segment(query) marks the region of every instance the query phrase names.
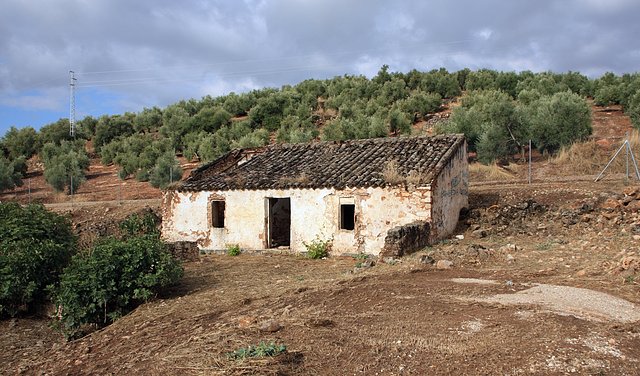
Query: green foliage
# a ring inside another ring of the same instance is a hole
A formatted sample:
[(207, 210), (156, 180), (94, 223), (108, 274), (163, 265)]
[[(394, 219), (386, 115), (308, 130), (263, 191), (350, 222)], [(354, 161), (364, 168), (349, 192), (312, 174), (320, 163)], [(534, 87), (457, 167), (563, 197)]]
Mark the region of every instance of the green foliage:
[(483, 162), (488, 163), (496, 159), (505, 157), (519, 150), (528, 140), (528, 132), (521, 120), (516, 108), (516, 102), (506, 93), (496, 90), (476, 91), (471, 93), (462, 101), (462, 105), (454, 109), (449, 123), (441, 131), (465, 134), (469, 144), (469, 148), (478, 152), (478, 158)]
[(368, 118), (359, 113), (354, 119), (338, 118), (326, 125), (323, 131), (322, 139), (328, 141), (338, 141), (352, 139), (360, 139), (382, 137), (387, 136), (388, 130), (385, 121), (376, 116)]
[[(420, 73), (416, 71), (413, 71), (407, 74), (410, 89), (420, 89), (425, 92), (435, 94), (439, 94), (441, 98), (451, 98), (461, 94), (461, 86), (458, 81), (458, 75), (449, 73), (445, 68), (442, 68), (425, 73)], [(414, 84), (410, 83), (413, 81), (417, 82)]]
[(636, 129), (640, 129), (640, 91), (638, 91), (631, 99), (625, 111), (630, 117), (633, 125)]
[(33, 127), (27, 127), (19, 129), (12, 126), (7, 132), (0, 142), (5, 149), (7, 150), (9, 159), (12, 160), (21, 156), (29, 158), (39, 150), (39, 139), (37, 133)]
[(77, 122), (76, 126), (78, 134), (82, 136), (80, 137), (89, 139), (94, 137), (95, 135), (98, 120), (91, 116), (87, 116), (81, 120)]
[(388, 118), (388, 122), (390, 131), (394, 133), (411, 134), (411, 127), (412, 123), (409, 116), (404, 112), (399, 109), (392, 109), (389, 113)]
[(24, 157), (19, 158), (13, 161), (10, 161), (5, 158), (0, 156), (0, 192), (22, 185), (22, 179), (24, 172), (21, 170), (26, 169), (26, 164), (24, 164)]
[(158, 188), (165, 188), (171, 183), (180, 181), (182, 177), (182, 169), (177, 159), (173, 153), (169, 152), (159, 157), (156, 164), (150, 172), (149, 179), (152, 186)]
[(70, 124), (68, 119), (61, 119), (56, 122), (49, 124), (41, 128), (39, 134), (39, 144), (43, 145), (47, 143), (52, 143), (58, 145), (63, 141), (69, 141), (73, 139), (70, 135)]
[(299, 143), (308, 142), (317, 137), (319, 133), (316, 127), (308, 120), (303, 120), (299, 117), (295, 115), (290, 115), (281, 120), (281, 125), (277, 133), (277, 137), (276, 138), (278, 142)]
[(75, 239), (68, 219), (45, 209), (42, 205), (30, 205), (23, 207), (16, 203), (0, 203), (0, 315), (16, 315), (19, 311), (31, 308), (35, 304), (42, 303), (46, 296), (45, 290), (48, 285), (56, 283), (60, 273), (69, 260), (75, 247)]
[(314, 259), (319, 259), (328, 257), (332, 247), (333, 239), (322, 240), (318, 236), (317, 238), (308, 243), (302, 242), (307, 250), (307, 257)]
[(63, 141), (58, 145), (51, 143), (44, 144), (41, 154), (45, 167), (44, 178), (57, 192), (63, 192), (67, 187), (69, 193), (77, 191), (81, 184), (86, 181), (85, 172), (89, 168), (90, 161), (84, 149), (83, 140), (76, 141), (78, 142)]
[(156, 107), (150, 108), (144, 108), (142, 112), (138, 113), (133, 121), (134, 130), (137, 132), (148, 133), (159, 129), (162, 125), (162, 111)]
[(119, 225), (123, 238), (128, 238), (145, 235), (160, 235), (159, 224), (160, 226), (160, 218), (152, 212), (150, 211), (144, 213), (134, 213), (126, 217)]
[(241, 253), (241, 249), (239, 245), (237, 244), (228, 244), (227, 247), (227, 255), (232, 256), (239, 256)]
[(465, 82), (465, 89), (469, 91), (478, 90), (497, 90), (498, 88), (496, 81), (497, 72), (492, 70), (485, 69), (481, 69), (476, 71), (471, 71), (467, 74)]
[(227, 354), (229, 359), (238, 360), (243, 360), (248, 358), (252, 358), (273, 357), (285, 352), (287, 349), (285, 345), (283, 344), (278, 345), (274, 342), (266, 343), (261, 341), (257, 346), (251, 345), (245, 348), (240, 348), (232, 352)]
[(620, 84), (620, 85), (603, 86), (598, 89), (595, 94), (594, 100), (596, 105), (602, 106), (606, 106), (616, 104), (620, 104), (622, 99), (621, 95), (622, 95), (624, 86)]
[(132, 122), (133, 114), (124, 114), (126, 115), (103, 116), (99, 118), (96, 127), (95, 136), (93, 140), (96, 151), (100, 152), (101, 147), (119, 137), (125, 137), (133, 134), (134, 130)]
[(531, 105), (529, 109), (528, 120), (530, 125), (533, 142), (540, 151), (556, 152), (562, 147), (577, 141), (586, 139), (592, 132), (591, 119), (591, 110), (585, 99), (576, 94), (567, 91), (544, 97)]
[(409, 114), (413, 114), (417, 117), (424, 117), (429, 114), (436, 112), (440, 108), (442, 101), (440, 94), (434, 93), (426, 93), (418, 91), (411, 94), (401, 105), (404, 112)]
[(263, 146), (269, 143), (269, 132), (265, 129), (257, 129), (251, 133), (247, 134), (240, 138), (236, 141), (232, 142), (232, 148), (255, 148)]
[(133, 309), (138, 305), (149, 300), (164, 288), (177, 282), (183, 275), (183, 268), (167, 251), (163, 242), (155, 235), (144, 235), (122, 240), (108, 237), (94, 247), (90, 253), (75, 255), (60, 277), (60, 285), (55, 290), (55, 302), (58, 307), (59, 327), (69, 337), (75, 337), (81, 334), (81, 326), (91, 324), (99, 327), (107, 325)]

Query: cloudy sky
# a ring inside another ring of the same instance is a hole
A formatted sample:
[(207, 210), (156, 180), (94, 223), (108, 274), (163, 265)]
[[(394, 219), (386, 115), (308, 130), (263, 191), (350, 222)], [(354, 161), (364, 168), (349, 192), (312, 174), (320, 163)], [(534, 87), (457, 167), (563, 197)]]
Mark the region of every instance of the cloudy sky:
[(145, 107), (165, 106), (178, 100), (296, 83), (307, 78), (326, 78), (346, 74), (374, 75), (384, 63), (393, 71), (426, 70), (443, 67), (453, 71), (466, 67), (521, 71), (579, 71), (593, 77), (608, 71), (622, 73), (640, 71), (640, 0), (394, 0), (179, 0), (0, 0), (0, 136), (10, 127), (41, 126), (69, 115), (69, 69), (77, 72), (76, 118), (141, 110)]

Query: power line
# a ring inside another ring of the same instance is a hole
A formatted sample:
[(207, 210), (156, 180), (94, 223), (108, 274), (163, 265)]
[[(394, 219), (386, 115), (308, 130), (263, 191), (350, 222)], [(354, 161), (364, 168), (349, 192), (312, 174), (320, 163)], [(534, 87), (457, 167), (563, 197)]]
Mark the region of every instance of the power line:
[[(317, 57), (319, 54), (309, 53), (308, 54), (284, 56), (264, 59), (257, 59), (235, 60), (210, 64), (202, 64), (182, 65), (167, 67), (163, 69), (188, 69), (214, 67), (228, 65), (234, 65), (252, 63), (262, 63), (282, 61), (298, 59), (305, 59)], [(93, 71), (77, 72), (78, 75), (93, 75), (113, 73), (131, 73), (144, 72), (156, 70), (156, 68), (143, 67), (135, 68), (115, 70)], [(332, 57), (350, 55), (359, 55), (365, 53), (386, 51), (390, 48), (373, 48), (369, 49), (342, 51), (330, 53), (325, 53), (321, 55), (327, 57)], [(473, 41), (473, 39), (466, 39), (462, 40), (437, 43), (415, 43), (403, 45), (403, 48), (407, 49), (420, 46), (428, 46), (431, 48), (438, 46), (444, 46), (462, 44)]]

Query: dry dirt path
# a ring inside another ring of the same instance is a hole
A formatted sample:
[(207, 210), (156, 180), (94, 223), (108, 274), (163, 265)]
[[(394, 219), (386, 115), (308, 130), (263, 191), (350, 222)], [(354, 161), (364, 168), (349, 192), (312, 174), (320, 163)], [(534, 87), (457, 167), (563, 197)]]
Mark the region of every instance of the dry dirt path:
[[(567, 311), (556, 312), (537, 302), (520, 301), (515, 305), (487, 300), (497, 296), (518, 296), (532, 287), (530, 283), (546, 283), (554, 280), (497, 268), (457, 268), (442, 271), (420, 263), (417, 256), (407, 258), (395, 265), (380, 264), (365, 270), (354, 268), (356, 260), (348, 258), (309, 260), (294, 256), (264, 255), (204, 256), (201, 262), (188, 264), (185, 280), (171, 295), (141, 307), (104, 330), (70, 343), (52, 340), (51, 332), (45, 332), (40, 343), (14, 342), (11, 349), (5, 335), (13, 330), (26, 330), (20, 319), (10, 330), (7, 322), (0, 323), (0, 345), (9, 350), (0, 355), (6, 375), (20, 370), (27, 374), (176, 374), (199, 375), (244, 374), (357, 375), (451, 374), (600, 374), (635, 375), (640, 364), (640, 334), (636, 323), (620, 323), (611, 319), (589, 320)], [(288, 354), (274, 358), (239, 361), (227, 359), (228, 352), (263, 341), (286, 344)], [(496, 281), (492, 283), (477, 283), (486, 280)]]

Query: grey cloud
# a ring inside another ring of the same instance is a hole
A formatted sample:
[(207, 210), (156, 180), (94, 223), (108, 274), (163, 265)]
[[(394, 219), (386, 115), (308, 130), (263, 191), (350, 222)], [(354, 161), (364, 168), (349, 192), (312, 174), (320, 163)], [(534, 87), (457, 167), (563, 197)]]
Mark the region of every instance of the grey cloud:
[[(122, 0), (52, 0), (44, 2), (5, 0), (0, 15), (0, 99), (33, 97), (32, 90), (39, 90), (42, 103), (49, 103), (47, 97), (66, 84), (66, 72), (71, 68), (79, 72), (80, 83), (107, 81), (118, 85), (100, 87), (134, 106), (164, 105), (179, 99), (266, 86), (294, 83), (306, 78), (322, 78), (345, 74), (374, 74), (384, 62), (396, 70), (447, 68), (453, 71), (464, 67), (512, 70), (572, 70), (597, 75), (606, 71), (631, 72), (638, 68), (640, 25), (635, 19), (640, 12), (640, 2), (628, 0), (455, 1), (436, 0), (432, 1), (332, 0), (321, 1), (273, 0), (220, 1)], [(136, 83), (132, 79), (150, 79)]]

